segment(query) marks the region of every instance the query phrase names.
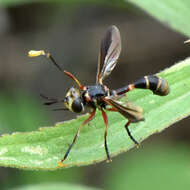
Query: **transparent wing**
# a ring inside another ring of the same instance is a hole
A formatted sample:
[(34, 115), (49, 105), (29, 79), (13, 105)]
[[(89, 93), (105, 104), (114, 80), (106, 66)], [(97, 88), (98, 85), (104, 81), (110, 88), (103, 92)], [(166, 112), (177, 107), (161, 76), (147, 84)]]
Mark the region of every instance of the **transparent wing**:
[(102, 84), (102, 81), (109, 75), (116, 65), (118, 59), (121, 51), (121, 39), (119, 29), (115, 26), (110, 26), (107, 31), (104, 37), (101, 42), (101, 46), (100, 49), (98, 66), (97, 73), (96, 83), (98, 83)]
[(106, 99), (105, 102), (117, 109), (117, 111), (121, 114), (126, 118), (132, 122), (136, 122), (144, 120), (143, 113), (143, 111), (141, 107), (137, 106), (131, 102), (127, 101), (127, 103), (120, 102), (112, 99)]

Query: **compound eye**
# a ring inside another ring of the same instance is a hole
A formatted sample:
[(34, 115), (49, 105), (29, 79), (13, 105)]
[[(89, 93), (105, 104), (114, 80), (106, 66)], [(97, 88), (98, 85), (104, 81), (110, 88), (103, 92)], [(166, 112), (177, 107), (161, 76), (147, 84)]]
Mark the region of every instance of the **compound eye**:
[(81, 98), (78, 98), (74, 100), (71, 105), (72, 111), (78, 113), (82, 112), (84, 108), (83, 105)]

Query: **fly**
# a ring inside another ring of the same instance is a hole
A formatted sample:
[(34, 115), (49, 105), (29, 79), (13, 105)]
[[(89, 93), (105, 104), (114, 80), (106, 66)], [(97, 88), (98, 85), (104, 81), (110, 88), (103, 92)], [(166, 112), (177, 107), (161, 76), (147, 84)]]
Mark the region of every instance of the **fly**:
[(129, 129), (130, 123), (134, 123), (139, 122), (144, 120), (142, 108), (137, 106), (132, 103), (128, 101), (125, 103), (118, 101), (120, 98), (128, 92), (136, 88), (145, 89), (149, 89), (155, 94), (161, 96), (165, 96), (169, 94), (169, 86), (166, 80), (154, 75), (145, 76), (136, 81), (121, 88), (114, 90), (109, 89), (106, 85), (103, 84), (104, 79), (109, 76), (116, 65), (118, 61), (121, 50), (121, 39), (119, 29), (115, 26), (110, 26), (107, 31), (104, 37), (101, 41), (98, 63), (97, 67), (96, 84), (90, 86), (86, 86), (82, 85), (79, 81), (74, 75), (69, 72), (62, 69), (55, 61), (51, 55), (42, 50), (38, 51), (31, 50), (29, 53), (29, 57), (34, 57), (42, 55), (50, 59), (53, 64), (60, 70), (62, 71), (77, 84), (78, 88), (72, 87), (68, 90), (64, 99), (60, 100), (43, 96), (45, 98), (49, 101), (44, 104), (49, 105), (59, 102), (64, 102), (65, 107), (61, 110), (69, 110), (76, 113), (80, 113), (84, 111), (86, 107), (90, 108), (89, 116), (80, 126), (77, 131), (62, 160), (58, 164), (63, 167), (63, 163), (67, 158), (80, 133), (81, 129), (95, 117), (96, 110), (98, 109), (101, 111), (105, 126), (104, 139), (104, 144), (105, 150), (107, 157), (107, 161), (110, 163), (111, 159), (107, 143), (108, 119), (107, 115), (105, 111), (109, 111), (118, 112), (122, 115), (128, 120), (124, 126), (130, 138), (137, 146), (139, 145), (138, 141), (134, 138)]

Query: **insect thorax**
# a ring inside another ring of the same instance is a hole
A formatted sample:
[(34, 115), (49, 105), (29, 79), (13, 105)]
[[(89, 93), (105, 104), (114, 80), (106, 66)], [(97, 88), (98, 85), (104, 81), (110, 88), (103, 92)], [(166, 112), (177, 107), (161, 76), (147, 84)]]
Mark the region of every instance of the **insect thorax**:
[(106, 86), (102, 85), (93, 85), (91, 86), (87, 86), (85, 91), (84, 91), (82, 95), (88, 107), (89, 106), (94, 108), (98, 107), (96, 108), (105, 108), (106, 105), (102, 98), (103, 97), (107, 96), (109, 94), (109, 90)]

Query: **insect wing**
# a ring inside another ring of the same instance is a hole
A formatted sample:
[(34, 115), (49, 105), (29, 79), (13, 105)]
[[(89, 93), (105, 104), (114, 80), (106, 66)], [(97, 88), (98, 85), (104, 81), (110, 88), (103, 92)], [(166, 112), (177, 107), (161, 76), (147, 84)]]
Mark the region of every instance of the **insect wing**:
[(106, 102), (110, 105), (117, 109), (117, 111), (123, 115), (124, 117), (128, 119), (132, 122), (136, 122), (144, 120), (143, 113), (143, 111), (141, 107), (139, 107), (128, 101), (126, 102), (128, 103), (125, 103), (113, 100), (114, 99), (106, 99)]
[[(103, 79), (109, 75), (116, 65), (118, 59), (121, 51), (121, 39), (119, 29), (115, 26), (111, 26), (107, 31), (105, 37), (102, 39), (101, 44), (99, 56), (98, 68), (97, 73), (97, 81), (95, 82), (102, 84)], [(101, 73), (100, 71), (101, 69)]]

